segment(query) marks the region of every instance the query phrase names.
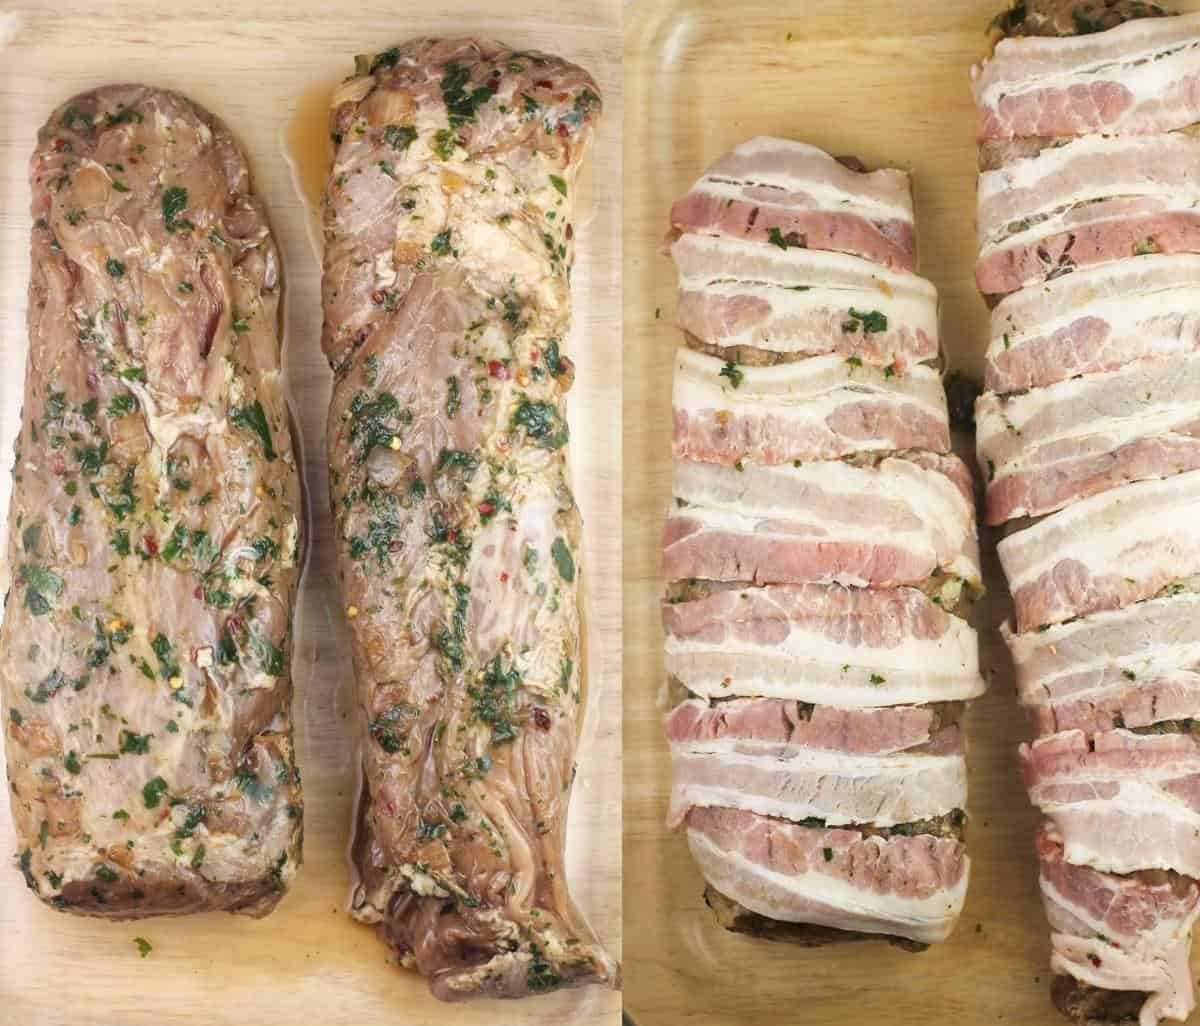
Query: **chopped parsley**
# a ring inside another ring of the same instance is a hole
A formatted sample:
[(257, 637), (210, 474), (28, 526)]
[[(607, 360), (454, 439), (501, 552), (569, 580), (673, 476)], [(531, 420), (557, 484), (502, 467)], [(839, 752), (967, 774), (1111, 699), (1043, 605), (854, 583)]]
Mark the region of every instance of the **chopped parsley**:
[(843, 333), (849, 333), (861, 330), (867, 333), (879, 333), (887, 330), (888, 323), (886, 315), (877, 310), (861, 312), (851, 306), (847, 319), (841, 325)]
[(119, 752), (124, 754), (146, 755), (149, 751), (151, 735), (143, 735), (127, 730), (121, 730), (119, 737)]
[(418, 134), (416, 128), (410, 125), (387, 125), (384, 132), (384, 141), (394, 149), (400, 152), (406, 151), (416, 139)]
[(173, 186), (164, 190), (161, 201), (161, 209), (165, 227), (168, 233), (194, 228), (192, 223), (184, 219), (180, 219), (179, 215), (185, 210), (188, 200), (188, 193), (185, 187)]
[(744, 373), (738, 366), (731, 362), (726, 362), (719, 372), (719, 376), (727, 378), (730, 382), (732, 387), (736, 389), (740, 386), (744, 379)]
[(469, 68), (454, 62), (445, 64), (445, 73), (441, 82), (441, 89), (451, 128), (456, 129), (475, 119), (476, 110), (492, 96), (493, 88), (487, 85), (470, 88), (471, 73)]
[(510, 422), (510, 430), (524, 428), (527, 436), (539, 446), (549, 450), (556, 450), (565, 445), (569, 438), (569, 430), (567, 424), (559, 417), (557, 409), (553, 403), (529, 400), (522, 397)]
[(142, 792), (144, 803), (146, 808), (154, 808), (158, 807), (161, 798), (168, 788), (167, 782), (161, 776), (156, 776), (147, 783), (143, 788)]
[(575, 580), (575, 564), (570, 549), (561, 537), (556, 537), (551, 547), (551, 555), (560, 577), (569, 584)]
[(235, 426), (255, 433), (261, 440), (265, 457), (269, 461), (273, 461), (277, 454), (273, 447), (272, 436), (263, 407), (259, 401), (234, 409), (230, 415), (230, 421)]

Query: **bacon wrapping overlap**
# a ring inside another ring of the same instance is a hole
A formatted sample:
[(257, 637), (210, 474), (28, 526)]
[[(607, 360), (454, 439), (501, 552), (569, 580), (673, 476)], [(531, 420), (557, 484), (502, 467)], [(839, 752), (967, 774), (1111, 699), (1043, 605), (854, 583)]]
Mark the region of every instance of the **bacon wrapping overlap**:
[(666, 668), (674, 690), (686, 693), (664, 720), (674, 766), (670, 826), (684, 830), (717, 918), (727, 928), (807, 943), (878, 935), (915, 948), (946, 938), (960, 913), (969, 874), (964, 842), (966, 771), (960, 720), (964, 702), (982, 693), (975, 633), (959, 613), (981, 587), (972, 480), (966, 466), (952, 453), (945, 392), (933, 362), (939, 356), (937, 292), (917, 274), (911, 189), (906, 175), (894, 170), (867, 172), (801, 143), (757, 137), (721, 157), (673, 208), (668, 244), (679, 271), (677, 321), (687, 344), (678, 350), (674, 388), (674, 493), (664, 530)]
[(1044, 816), (1037, 838), (1041, 888), (1051, 933), (1054, 1002), (1080, 1025), (1187, 1018), (1196, 1004), (1189, 963), (1190, 931), (1200, 909), (1200, 742), (1194, 726), (1200, 710), (1200, 382), (1200, 225), (1196, 213), (1200, 147), (1191, 129), (1200, 119), (1200, 16), (1168, 16), (1155, 5), (1119, 2), (1067, 5), (1038, 0), (997, 20), (1005, 37), (974, 75), (981, 150), (978, 286), (994, 301), (983, 394), (976, 403), (978, 457), (987, 479), (987, 521), (1019, 521), (998, 546), (1016, 614), (1002, 630), (1015, 664), (1019, 697), (1037, 732), (1019, 754), (1030, 798)]

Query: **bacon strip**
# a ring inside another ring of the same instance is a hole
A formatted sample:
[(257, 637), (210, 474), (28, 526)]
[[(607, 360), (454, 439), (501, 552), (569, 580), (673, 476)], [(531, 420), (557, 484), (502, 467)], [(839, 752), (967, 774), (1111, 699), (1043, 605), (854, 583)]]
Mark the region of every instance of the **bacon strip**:
[(1171, 131), (1200, 121), (1200, 14), (1170, 18), (1135, 20), (1104, 32), (1067, 37), (1023, 37), (1000, 40), (991, 59), (972, 71), (972, 86), (978, 110), (977, 140), (1074, 136), (1091, 132), (1141, 134)]
[(1020, 755), (1031, 800), (1044, 813), (1063, 844), (1065, 858), (1071, 863), (1118, 874), (1148, 869), (1173, 870), (1194, 877), (1200, 874), (1200, 748), (1190, 736), (1174, 734), (1140, 735), (1121, 729), (1094, 734), (1090, 740), (1079, 730), (1064, 731), (1021, 746)]
[(668, 736), (671, 740), (673, 786), (668, 826), (679, 827), (691, 807), (708, 806), (742, 809), (797, 822), (816, 817), (829, 825), (870, 824), (887, 827), (948, 815), (966, 804), (966, 770), (958, 727), (948, 727), (932, 738), (927, 734), (913, 751), (850, 751), (834, 743), (845, 735), (868, 730), (897, 737), (905, 727), (906, 709), (822, 710), (815, 721), (793, 729), (787, 738), (760, 735), (755, 710), (737, 709), (709, 730), (682, 731), (679, 718), (692, 718), (702, 703), (690, 702), (667, 718)]
[(944, 395), (938, 374), (920, 365), (903, 376), (889, 377), (879, 370), (830, 355), (768, 367), (738, 367), (683, 347), (677, 353), (674, 386), (674, 457), (731, 465), (743, 460), (766, 464), (839, 458), (859, 453), (924, 449), (940, 453), (949, 452), (950, 442)]
[(1006, 624), (1001, 629), (1014, 661), (1020, 701), (1033, 712), (1040, 734), (1077, 728), (1092, 733), (1121, 726), (1138, 728), (1166, 721), (1200, 717), (1200, 603), (1200, 594), (1188, 592), (1144, 602), (1026, 634), (1014, 634)]
[(1200, 250), (1200, 215), (1196, 211), (1200, 190), (1191, 171), (1200, 160), (1200, 141), (1184, 136), (1096, 138), (1088, 136), (980, 174), (978, 220), (980, 251), (976, 272), (978, 287), (986, 294), (1004, 294), (1084, 266), (1147, 253), (1195, 253)]
[(663, 574), (668, 580), (699, 579), (764, 583), (802, 583), (810, 581), (876, 587), (918, 583), (940, 571), (979, 584), (980, 572), (967, 474), (956, 457), (887, 458), (875, 466), (858, 466), (837, 462), (820, 462), (794, 467), (746, 467), (741, 470), (687, 460), (676, 461), (673, 505), (664, 529)]
[(1200, 520), (1200, 471), (1191, 471), (1162, 480), (1129, 483), (1083, 500), (1001, 540), (997, 549), (1015, 601), (1017, 629), (1021, 633), (1106, 609), (1116, 609), (1154, 596), (1165, 586), (1200, 571), (1200, 538), (1194, 527)]
[(927, 835), (890, 837), (866, 836), (855, 830), (812, 828), (765, 818), (743, 810), (693, 809), (687, 816), (688, 841), (693, 857), (707, 880), (716, 889), (756, 913), (784, 921), (812, 923), (865, 932), (903, 936), (922, 943), (934, 943), (947, 938), (962, 908), (970, 864), (961, 841)]
[(993, 312), (985, 373), (986, 389), (998, 393), (1011, 393), (1068, 379), (1076, 376), (1111, 371), (1144, 357), (1189, 355), (1200, 349), (1200, 256), (1189, 255), (1151, 255), (1088, 267), (1033, 288), (1019, 290), (1003, 299)]
[(934, 359), (938, 352), (937, 296), (932, 284), (914, 274), (893, 272), (861, 258), (813, 249), (772, 247), (752, 242), (689, 233), (681, 236), (670, 248), (679, 272), (677, 323), (698, 341), (721, 347), (750, 346), (773, 353), (804, 356), (834, 353), (902, 373), (909, 365)]
[(1046, 913), (1052, 928), (1052, 970), (1074, 977), (1092, 986), (1112, 990), (1145, 992), (1149, 995), (1139, 1014), (1141, 1026), (1152, 1026), (1163, 1017), (1186, 1019), (1194, 1005), (1195, 997), (1189, 963), (1190, 931), (1200, 912), (1200, 891), (1192, 880), (1180, 880), (1148, 883), (1137, 877), (1121, 877), (1072, 864), (1064, 859), (1063, 849), (1043, 827), (1038, 833), (1039, 881)]
[(881, 592), (836, 586), (808, 585), (722, 590), (696, 601), (663, 604), (667, 673), (696, 694), (711, 697), (762, 695), (850, 708), (968, 699), (983, 694), (975, 632), (966, 622), (947, 613), (921, 592), (907, 587)]
[(685, 196), (672, 205), (671, 222), (677, 233), (691, 232), (852, 254), (895, 269), (913, 270), (916, 258), (911, 192), (907, 174), (890, 168), (865, 174), (851, 170), (817, 148), (788, 140), (759, 136), (740, 145), (715, 162)]
[(987, 520), (994, 525), (1021, 516), (1041, 515), (1129, 481), (1161, 478), (1200, 467), (1200, 355), (1135, 362), (1118, 370), (1060, 382), (1006, 398), (985, 393), (976, 404), (977, 444), (979, 455), (988, 469)]

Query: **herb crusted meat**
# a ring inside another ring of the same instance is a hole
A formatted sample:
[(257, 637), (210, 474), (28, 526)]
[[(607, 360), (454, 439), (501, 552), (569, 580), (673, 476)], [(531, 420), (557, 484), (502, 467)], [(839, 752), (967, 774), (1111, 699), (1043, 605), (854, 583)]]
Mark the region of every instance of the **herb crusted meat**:
[(583, 698), (578, 597), (579, 516), (568, 481), (564, 398), (574, 372), (562, 349), (568, 328), (575, 178), (601, 107), (596, 87), (586, 72), (558, 58), (473, 39), (420, 39), (366, 58), (335, 95), (330, 121), (337, 152), (325, 196), (324, 349), (336, 374), (327, 436), (340, 585), (353, 643), (358, 701), (363, 719), (362, 776), (353, 853), (352, 915), (376, 928), (404, 965), (420, 971), (437, 997), (518, 996), (587, 983), (614, 983), (618, 971), (571, 901), (564, 874), (566, 819)]
[(13, 575), (0, 642), (0, 680), (12, 807), (26, 882), (39, 898), (65, 910), (115, 918), (219, 909), (263, 916), (273, 908), (299, 864), (302, 804), (292, 749), (290, 658), (292, 603), (301, 556), (301, 493), (279, 373), (279, 256), (238, 146), (221, 122), (177, 94), (129, 84), (79, 94), (54, 112), (41, 131), (31, 165), (33, 229), (28, 316), (30, 348), (9, 526), (8, 556)]

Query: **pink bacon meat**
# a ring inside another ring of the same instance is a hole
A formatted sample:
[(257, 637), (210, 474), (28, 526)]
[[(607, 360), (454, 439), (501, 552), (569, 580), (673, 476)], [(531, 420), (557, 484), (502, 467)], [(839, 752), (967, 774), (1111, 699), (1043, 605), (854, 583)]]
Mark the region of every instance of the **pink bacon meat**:
[(1200, 351), (1200, 255), (1150, 255), (1087, 267), (1034, 288), (1022, 289), (1004, 298), (993, 311), (984, 380), (988, 391), (1002, 394), (1026, 390), (1078, 376), (1116, 370), (1131, 362), (1148, 357), (1184, 356)]
[(889, 377), (878, 369), (853, 363), (834, 355), (765, 367), (738, 367), (683, 347), (677, 353), (673, 401), (674, 419), (674, 456), (731, 465), (744, 459), (764, 464), (841, 458), (858, 453), (921, 449), (948, 453), (950, 442), (944, 395), (939, 375), (925, 366), (915, 367), (904, 377)]
[(687, 232), (670, 247), (680, 276), (676, 323), (695, 339), (718, 347), (750, 346), (773, 353), (807, 356), (835, 353), (900, 373), (912, 364), (935, 359), (938, 353), (937, 298), (933, 285), (913, 273), (893, 272), (862, 258), (812, 249), (775, 247)]
[(960, 701), (983, 693), (975, 635), (965, 621), (946, 612), (922, 592), (912, 588), (873, 591), (832, 585), (807, 584), (801, 586), (723, 589), (696, 600), (663, 604), (667, 672), (694, 693), (711, 698), (739, 695), (762, 695), (847, 707), (873, 707), (937, 701)]
[(971, 74), (978, 115), (977, 140), (1072, 136), (1093, 133), (1149, 134), (1176, 130), (1200, 121), (1200, 15), (1131, 21), (1105, 32), (1068, 37), (1028, 37), (1000, 40), (991, 59)]
[(765, 583), (833, 582), (872, 587), (919, 583), (942, 570), (978, 585), (980, 578), (968, 473), (957, 457), (924, 454), (910, 458), (888, 458), (871, 467), (827, 461), (794, 466), (732, 468), (686, 460), (675, 463), (674, 504), (664, 529), (663, 573), (669, 579), (700, 579)]
[(1048, 513), (1126, 482), (1161, 478), (1200, 468), (1200, 354), (1138, 362), (1114, 370), (1060, 382), (1007, 398), (985, 393), (976, 405), (977, 451), (988, 470), (987, 521), (995, 525), (1014, 518)]
[(962, 842), (933, 836), (866, 836), (858, 830), (807, 827), (735, 809), (699, 808), (689, 811), (686, 823), (690, 850), (703, 874), (716, 888), (750, 910), (772, 918), (884, 934), (898, 933), (927, 944), (943, 940), (951, 932), (965, 895), (969, 865)]
[(908, 178), (903, 172), (887, 169), (866, 174), (853, 171), (819, 149), (789, 140), (758, 137), (741, 144), (713, 164), (687, 194), (672, 206), (671, 221), (675, 234), (689, 232), (803, 248), (853, 254), (893, 269), (914, 270), (916, 260), (912, 201)]

